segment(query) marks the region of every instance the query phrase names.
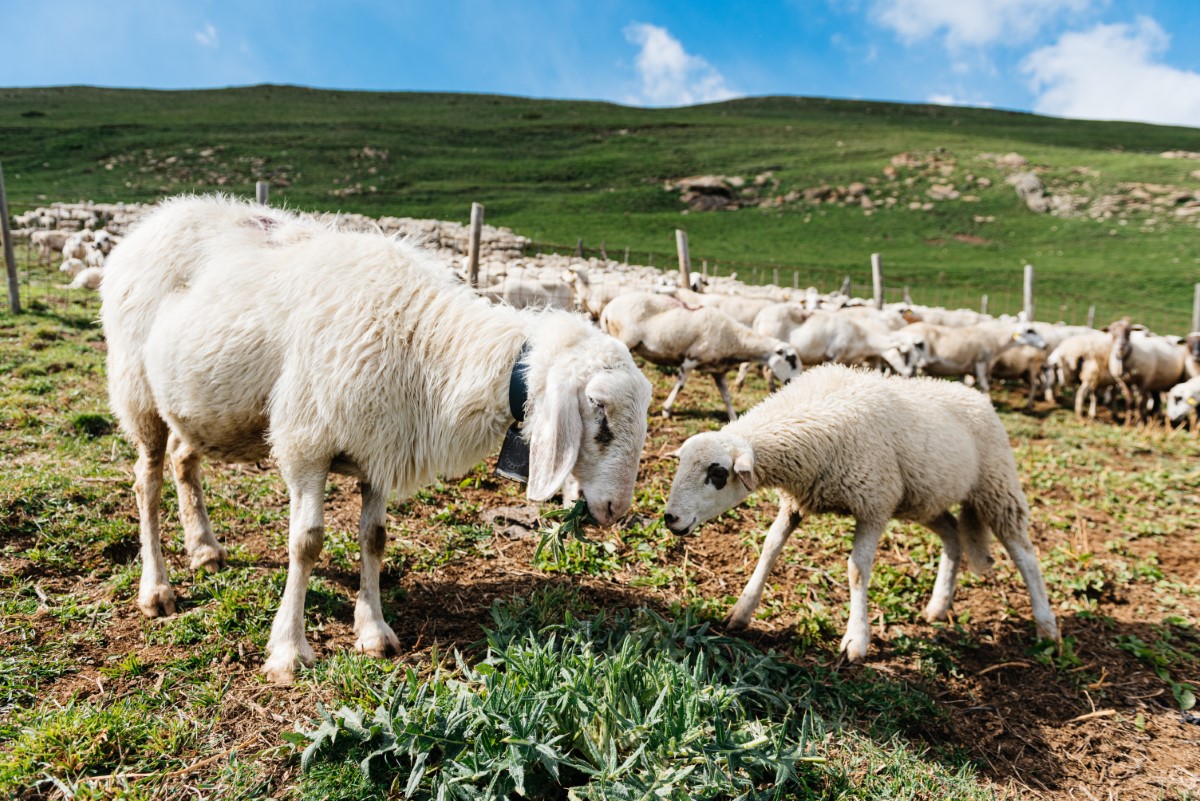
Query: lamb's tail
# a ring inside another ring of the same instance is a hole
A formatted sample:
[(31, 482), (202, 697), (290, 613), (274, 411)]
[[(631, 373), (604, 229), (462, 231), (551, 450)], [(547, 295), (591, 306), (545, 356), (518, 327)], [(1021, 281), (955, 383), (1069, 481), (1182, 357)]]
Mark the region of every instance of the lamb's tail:
[(962, 546), (965, 553), (969, 569), (979, 575), (987, 575), (992, 571), (993, 561), (989, 547), (991, 538), (989, 528), (981, 518), (975, 505), (968, 501), (962, 504), (961, 512), (958, 518), (958, 527)]

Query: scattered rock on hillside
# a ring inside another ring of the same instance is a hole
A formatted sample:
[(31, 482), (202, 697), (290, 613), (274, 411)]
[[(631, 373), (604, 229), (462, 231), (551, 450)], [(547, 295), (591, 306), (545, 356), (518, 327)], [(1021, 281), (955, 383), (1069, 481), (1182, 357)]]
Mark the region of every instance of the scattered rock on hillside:
[(1009, 177), (1006, 181), (1015, 187), (1017, 195), (1030, 211), (1037, 213), (1043, 213), (1050, 209), (1050, 204), (1045, 195), (1045, 188), (1040, 178), (1032, 172), (1021, 172)]

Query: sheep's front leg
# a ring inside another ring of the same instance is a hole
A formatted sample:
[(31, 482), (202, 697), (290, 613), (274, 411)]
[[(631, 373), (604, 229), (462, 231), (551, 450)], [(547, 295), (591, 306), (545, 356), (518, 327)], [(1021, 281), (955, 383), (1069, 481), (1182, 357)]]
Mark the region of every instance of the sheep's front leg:
[(878, 542), (886, 526), (886, 518), (882, 521), (857, 521), (851, 555), (848, 564), (848, 572), (850, 595), (850, 611), (848, 624), (840, 648), (850, 662), (858, 662), (864, 659), (869, 648), (870, 634), (868, 607), (868, 591), (870, 575)]
[(948, 618), (956, 587), (957, 574), (962, 555), (962, 551), (957, 522), (954, 516), (949, 512), (945, 512), (939, 517), (925, 525), (939, 536), (943, 547), (936, 580), (930, 600), (924, 611), (924, 616), (928, 622), (944, 621)]
[(714, 373), (713, 378), (716, 385), (726, 406), (729, 423), (737, 420), (737, 415), (732, 403), (732, 400), (725, 374), (723, 373)]
[(975, 368), (976, 388), (985, 394), (990, 394), (990, 388), (988, 378), (989, 367), (987, 361), (981, 361), (976, 362)]
[(304, 605), (308, 580), (323, 547), (323, 500), (327, 469), (309, 466), (306, 470), (286, 475), (290, 498), (289, 563), (286, 583), (281, 602), (273, 623), (267, 649), (269, 656), (262, 669), (270, 681), (289, 685), (294, 679), (294, 672), (298, 663), (311, 664), (316, 655), (306, 639), (304, 625)]
[(725, 620), (726, 625), (733, 630), (745, 628), (749, 623), (754, 611), (759, 603), (765, 586), (765, 582), (787, 539), (799, 524), (801, 517), (799, 511), (786, 500), (781, 503), (779, 512), (766, 536), (761, 554), (753, 574), (734, 607)]
[(199, 454), (172, 432), (168, 442), (179, 501), (180, 515), (184, 529), (186, 550), (191, 557), (190, 567), (194, 570), (203, 569), (211, 573), (217, 572), (225, 566), (228, 554), (226, 550), (216, 539), (204, 504)]
[(135, 491), (139, 520), (142, 567), (137, 605), (148, 618), (175, 614), (175, 597), (169, 582), (169, 574), (162, 554), (160, 523), (160, 508), (165, 450), (168, 436), (166, 424), (156, 417), (140, 426), (137, 435), (138, 458), (135, 467)]
[(677, 396), (685, 384), (689, 374), (699, 363), (692, 359), (685, 359), (680, 368), (679, 376), (676, 384), (668, 396), (664, 404), (662, 411), (663, 417), (669, 417), (674, 403)]
[(386, 545), (386, 494), (363, 482), (360, 486), (362, 505), (360, 521), (359, 542), (361, 554), (361, 569), (360, 588), (355, 610), (355, 631), (358, 636), (356, 649), (369, 655), (378, 657), (395, 656), (400, 650), (398, 638), (384, 620), (381, 605), (379, 581), (382, 561)]

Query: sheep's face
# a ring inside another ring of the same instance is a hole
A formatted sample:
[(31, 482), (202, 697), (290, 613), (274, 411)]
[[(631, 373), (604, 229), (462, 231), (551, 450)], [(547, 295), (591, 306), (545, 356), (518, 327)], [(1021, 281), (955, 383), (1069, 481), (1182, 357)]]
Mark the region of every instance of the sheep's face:
[(578, 458), (573, 471), (593, 517), (603, 525), (610, 525), (627, 513), (631, 505), (638, 468), (647, 430), (647, 413), (651, 398), (651, 384), (635, 365), (626, 370), (607, 370), (597, 373), (587, 382), (580, 401), (582, 433)]
[(894, 347), (884, 353), (884, 357), (893, 368), (900, 374), (906, 377), (911, 377), (928, 365), (931, 360), (930, 350), (925, 339), (920, 336), (901, 335), (893, 339)]
[(533, 500), (547, 500), (572, 475), (578, 483), (592, 514), (601, 525), (611, 525), (629, 510), (647, 426), (647, 413), (651, 398), (651, 384), (627, 355), (627, 364), (579, 378), (565, 364), (551, 369), (547, 377), (544, 395), (530, 412), (524, 428), (530, 447), (530, 468), (526, 495)]
[(769, 368), (776, 377), (785, 384), (800, 374), (803, 368), (797, 352), (793, 346), (779, 342), (767, 362)]
[(1187, 384), (1182, 384), (1173, 388), (1168, 395), (1166, 407), (1166, 414), (1171, 423), (1178, 423), (1187, 417), (1191, 412), (1195, 411), (1200, 401), (1197, 397), (1197, 393), (1189, 391)]
[(1014, 330), (1013, 339), (1016, 344), (1030, 346), (1042, 350), (1046, 349), (1047, 344), (1044, 338), (1030, 324), (1024, 324), (1019, 326)]
[(687, 534), (700, 524), (735, 506), (745, 499), (757, 485), (754, 475), (754, 455), (749, 443), (739, 438), (719, 432), (707, 432), (690, 437), (678, 451), (679, 464), (664, 515), (664, 523), (675, 534)]

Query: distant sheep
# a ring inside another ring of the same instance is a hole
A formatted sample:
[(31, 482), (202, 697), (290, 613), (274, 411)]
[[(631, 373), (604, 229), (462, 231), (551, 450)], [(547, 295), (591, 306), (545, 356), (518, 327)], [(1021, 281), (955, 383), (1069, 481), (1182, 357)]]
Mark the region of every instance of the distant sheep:
[[(924, 615), (930, 621), (947, 619), (963, 552), (976, 573), (990, 570), (989, 530), (1002, 542), (1026, 582), (1039, 635), (1057, 642), (1060, 633), (1028, 534), (1029, 513), (1008, 436), (987, 398), (957, 383), (892, 376), (828, 364), (810, 370), (723, 429), (694, 435), (683, 444), (663, 522), (680, 536), (738, 504), (759, 487), (774, 487), (781, 497), (779, 513), (766, 538), (757, 567), (727, 621), (734, 627), (746, 626), (759, 602), (767, 577), (784, 544), (806, 514), (832, 513), (853, 515), (856, 521), (853, 549), (849, 560), (850, 618), (840, 648), (851, 662), (864, 659), (870, 640), (867, 588), (877, 545), (890, 517), (917, 522), (936, 532), (944, 544), (937, 579)], [(949, 510), (958, 503), (962, 510), (957, 520)]]
[(664, 403), (662, 415), (669, 416), (676, 398), (693, 369), (711, 374), (725, 402), (729, 420), (736, 420), (736, 416), (725, 375), (740, 363), (751, 361), (767, 364), (775, 375), (785, 382), (799, 374), (803, 368), (793, 347), (777, 339), (761, 336), (715, 308), (689, 308), (670, 296), (646, 292), (633, 292), (618, 296), (606, 306), (600, 320), (600, 328), (622, 342), (634, 352), (656, 364), (678, 366), (680, 370), (678, 381)]
[(308, 579), (323, 546), (323, 501), (328, 472), (357, 477), (362, 491), (361, 584), (354, 617), (358, 649), (377, 656), (397, 651), (399, 642), (380, 611), (379, 574), (386, 541), (386, 501), (392, 490), (406, 498), (437, 475), (467, 471), (495, 449), (514, 418), (509, 388), (521, 373), (528, 391), (522, 435), (530, 447), (528, 497), (546, 500), (570, 475), (579, 481), (593, 516), (609, 525), (630, 509), (651, 391), (625, 346), (602, 334), (580, 315), (563, 311), (526, 312), (488, 303), (416, 247), (378, 234), (333, 231), (294, 214), (225, 198), (197, 197), (168, 200), (143, 220), (110, 255), (101, 292), (111, 406), (139, 452), (135, 471), (143, 566), (137, 605), (150, 617), (174, 612), (175, 602), (161, 550), (159, 512), (164, 456), (169, 452), (179, 490), (180, 514), (193, 567), (220, 568), (227, 555), (213, 534), (201, 496), (201, 457), (233, 462), (275, 457), (291, 496), (288, 579), (270, 634), (265, 672), (272, 681), (290, 682), (298, 663), (311, 663), (315, 655), (305, 636), (304, 601)]

